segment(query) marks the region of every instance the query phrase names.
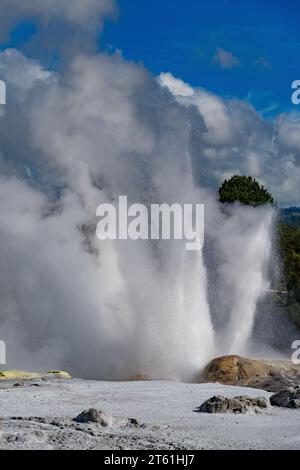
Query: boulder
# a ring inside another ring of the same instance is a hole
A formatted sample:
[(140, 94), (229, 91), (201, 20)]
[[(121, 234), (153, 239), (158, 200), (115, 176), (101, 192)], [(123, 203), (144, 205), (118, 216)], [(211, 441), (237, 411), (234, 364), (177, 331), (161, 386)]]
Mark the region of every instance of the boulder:
[(300, 388), (298, 387), (296, 388), (288, 388), (284, 389), (277, 393), (271, 396), (270, 401), (271, 405), (273, 406), (290, 408), (294, 409), (296, 408), (300, 408)]
[(228, 398), (223, 396), (213, 396), (207, 400), (199, 407), (198, 411), (205, 413), (228, 413), (241, 414), (246, 413), (252, 410), (257, 413), (264, 409), (268, 407), (269, 403), (267, 399), (263, 397), (259, 397), (253, 398), (246, 396), (237, 396), (232, 398)]
[(210, 362), (206, 368), (204, 374), (206, 379), (211, 382), (219, 382), (228, 385), (238, 385), (254, 377), (265, 376), (269, 373), (269, 367), (264, 363), (258, 360), (247, 359), (236, 355), (230, 355), (217, 358)]
[(300, 366), (292, 363), (292, 361), (284, 360), (254, 359), (241, 357), (237, 355), (221, 356), (213, 360), (208, 364), (204, 371), (202, 379), (209, 382), (216, 382), (227, 385), (237, 385), (263, 389), (272, 392), (277, 392), (281, 390), (285, 387), (291, 384), (295, 386), (300, 385)]

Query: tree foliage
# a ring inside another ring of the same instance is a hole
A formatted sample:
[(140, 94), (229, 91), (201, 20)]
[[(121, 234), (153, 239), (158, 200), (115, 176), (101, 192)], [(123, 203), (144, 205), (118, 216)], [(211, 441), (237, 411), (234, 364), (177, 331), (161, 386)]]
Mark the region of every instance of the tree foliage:
[(296, 226), (291, 224), (287, 224), (281, 223), (279, 227), (279, 235), (281, 255), (283, 261), (284, 275), (286, 282), (287, 288), (290, 293), (300, 303), (300, 229)]
[(283, 277), (288, 293), (288, 298), (287, 311), (290, 317), (300, 330), (300, 229), (298, 226), (291, 223), (286, 223), (282, 222), (279, 226), (279, 244), (283, 266)]
[(233, 203), (237, 201), (247, 205), (256, 206), (266, 204), (268, 203), (273, 204), (274, 200), (269, 192), (253, 178), (250, 176), (240, 176), (236, 175), (228, 180), (226, 179), (223, 183), (219, 190), (220, 201), (224, 203)]

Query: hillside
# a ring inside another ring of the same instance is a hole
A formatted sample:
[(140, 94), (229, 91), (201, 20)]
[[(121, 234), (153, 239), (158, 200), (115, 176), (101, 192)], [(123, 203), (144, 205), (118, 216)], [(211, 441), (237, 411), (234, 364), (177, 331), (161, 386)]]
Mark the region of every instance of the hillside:
[(288, 309), (291, 317), (298, 327), (300, 327), (300, 208), (291, 207), (287, 209), (282, 209), (282, 217), (279, 226), (279, 240), (280, 248), (283, 264), (283, 268), (284, 282), (288, 291)]
[(284, 223), (286, 223), (294, 225), (300, 228), (300, 207), (288, 207), (290, 208), (285, 208), (281, 209), (281, 212)]

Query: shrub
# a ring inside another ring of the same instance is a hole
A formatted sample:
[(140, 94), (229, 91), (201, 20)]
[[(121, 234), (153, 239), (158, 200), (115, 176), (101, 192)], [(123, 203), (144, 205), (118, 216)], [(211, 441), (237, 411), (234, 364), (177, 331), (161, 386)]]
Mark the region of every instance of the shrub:
[(230, 180), (225, 180), (219, 190), (220, 201), (224, 203), (233, 203), (237, 201), (247, 205), (257, 206), (269, 203), (273, 205), (274, 200), (268, 191), (253, 178), (250, 176), (240, 176), (236, 175), (229, 179)]

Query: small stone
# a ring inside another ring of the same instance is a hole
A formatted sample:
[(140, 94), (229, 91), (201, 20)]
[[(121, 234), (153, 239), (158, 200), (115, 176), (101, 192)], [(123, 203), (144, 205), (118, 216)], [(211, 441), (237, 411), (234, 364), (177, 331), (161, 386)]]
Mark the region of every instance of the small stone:
[(137, 419), (133, 418), (129, 418), (129, 420), (128, 420), (130, 425), (138, 427), (139, 425), (140, 427), (140, 424)]
[(89, 408), (91, 409), (85, 410), (78, 415), (74, 420), (75, 421), (79, 423), (95, 423), (99, 424), (104, 427), (107, 427), (112, 426), (113, 422), (113, 418), (100, 410), (93, 408)]

